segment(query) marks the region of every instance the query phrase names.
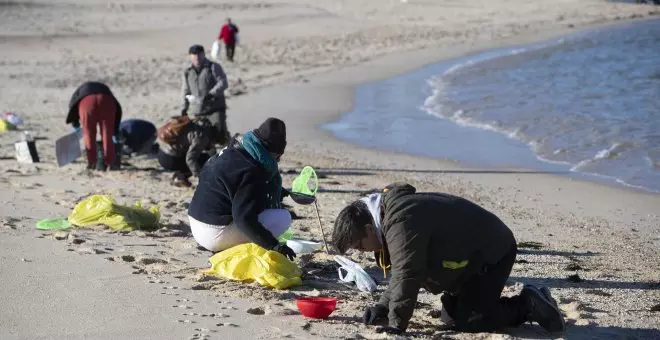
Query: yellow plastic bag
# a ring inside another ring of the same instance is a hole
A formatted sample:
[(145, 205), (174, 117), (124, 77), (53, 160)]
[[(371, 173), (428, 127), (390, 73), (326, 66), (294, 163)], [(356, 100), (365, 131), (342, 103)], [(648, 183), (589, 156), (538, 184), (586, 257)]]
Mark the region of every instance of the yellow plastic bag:
[(210, 258), (211, 268), (203, 271), (203, 273), (239, 281), (255, 281), (261, 285), (278, 289), (284, 289), (302, 284), (301, 275), (303, 274), (297, 265), (278, 252), (267, 250), (253, 243), (248, 243), (235, 246), (216, 254)]
[(0, 118), (0, 133), (12, 130), (16, 130), (16, 127), (12, 124), (3, 118)]
[(148, 209), (143, 208), (139, 202), (131, 207), (117, 204), (111, 196), (107, 195), (92, 195), (77, 204), (68, 218), (69, 222), (74, 225), (82, 227), (100, 224), (106, 225), (115, 230), (144, 230), (157, 229), (159, 226), (160, 215), (158, 206), (153, 206)]

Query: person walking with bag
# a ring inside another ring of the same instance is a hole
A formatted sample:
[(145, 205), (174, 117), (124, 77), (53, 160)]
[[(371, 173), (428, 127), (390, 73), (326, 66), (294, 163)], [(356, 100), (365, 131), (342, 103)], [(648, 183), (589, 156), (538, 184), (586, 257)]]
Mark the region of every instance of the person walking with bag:
[(227, 59), (228, 61), (232, 62), (234, 61), (235, 47), (238, 41), (239, 28), (234, 24), (230, 18), (227, 18), (227, 21), (225, 25), (223, 25), (219, 34), (218, 39), (223, 41), (225, 46)]
[(184, 72), (182, 82), (182, 91), (183, 107), (181, 113), (184, 116), (190, 114), (195, 118), (208, 120), (216, 129), (219, 133), (218, 144), (224, 145), (229, 142), (230, 136), (226, 121), (226, 103), (224, 92), (228, 86), (227, 77), (221, 65), (206, 58), (203, 46), (199, 45), (194, 45), (189, 48), (189, 56), (192, 64)]

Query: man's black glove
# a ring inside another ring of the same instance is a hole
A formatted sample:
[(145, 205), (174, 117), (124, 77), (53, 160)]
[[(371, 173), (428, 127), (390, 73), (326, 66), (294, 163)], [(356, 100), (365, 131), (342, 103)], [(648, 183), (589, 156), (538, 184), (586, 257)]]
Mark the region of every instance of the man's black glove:
[(378, 304), (374, 306), (366, 308), (363, 317), (363, 323), (366, 325), (374, 325), (379, 321), (387, 318), (389, 312), (388, 308), (382, 305)]
[(404, 331), (398, 328), (389, 326), (385, 326), (387, 327), (377, 327), (376, 330), (377, 333), (384, 333), (394, 335), (400, 335), (404, 333)]
[(296, 253), (284, 243), (281, 243), (272, 248), (273, 251), (276, 251), (280, 253), (286, 257), (290, 260), (293, 261), (294, 258), (296, 258)]
[(209, 102), (215, 100), (215, 98), (212, 94), (208, 93), (204, 96), (203, 101), (204, 102)]

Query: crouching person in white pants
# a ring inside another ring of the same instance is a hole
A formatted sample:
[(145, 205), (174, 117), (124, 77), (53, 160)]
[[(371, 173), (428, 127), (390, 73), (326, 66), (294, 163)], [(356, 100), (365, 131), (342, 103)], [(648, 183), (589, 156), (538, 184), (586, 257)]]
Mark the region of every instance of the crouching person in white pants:
[[(191, 229), (194, 238), (200, 246), (214, 252), (219, 252), (240, 244), (253, 242), (239, 228), (233, 221), (225, 226), (212, 225), (201, 222), (189, 216)], [(258, 220), (260, 224), (276, 238), (283, 234), (290, 226), (292, 221), (290, 213), (285, 209), (267, 209), (258, 214)]]
[(188, 213), (193, 236), (199, 245), (213, 252), (219, 252), (243, 243), (254, 243), (266, 249), (278, 251), (290, 259), (295, 258), (295, 253), (283, 243), (279, 243), (277, 238), (287, 230), (291, 224), (291, 214), (281, 206), (282, 198), (288, 194), (282, 187), (282, 181), (279, 171), (278, 164), (286, 145), (286, 130), (284, 122), (275, 118), (269, 118), (257, 129), (244, 133), (241, 143), (234, 139), (225, 150), (207, 161), (200, 174), (199, 183), (189, 207)]

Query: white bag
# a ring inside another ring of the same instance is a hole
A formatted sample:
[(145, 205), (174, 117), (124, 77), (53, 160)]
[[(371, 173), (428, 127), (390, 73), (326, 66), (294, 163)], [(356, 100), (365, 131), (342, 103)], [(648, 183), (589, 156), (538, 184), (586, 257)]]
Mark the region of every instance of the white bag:
[(211, 56), (212, 60), (216, 61), (219, 59), (220, 49), (220, 44), (219, 40), (215, 40), (213, 44), (211, 50)]
[(17, 161), (21, 163), (39, 163), (39, 158), (36, 150), (36, 146), (34, 141), (23, 141), (21, 142), (15, 143), (15, 153)]
[[(342, 267), (338, 268), (338, 272), (340, 280), (344, 282), (355, 282), (357, 287), (360, 291), (367, 292), (372, 292), (377, 289), (377, 285), (373, 278), (362, 269), (359, 265), (343, 256), (335, 255), (334, 260)], [(342, 269), (348, 273), (345, 276), (342, 272)]]

